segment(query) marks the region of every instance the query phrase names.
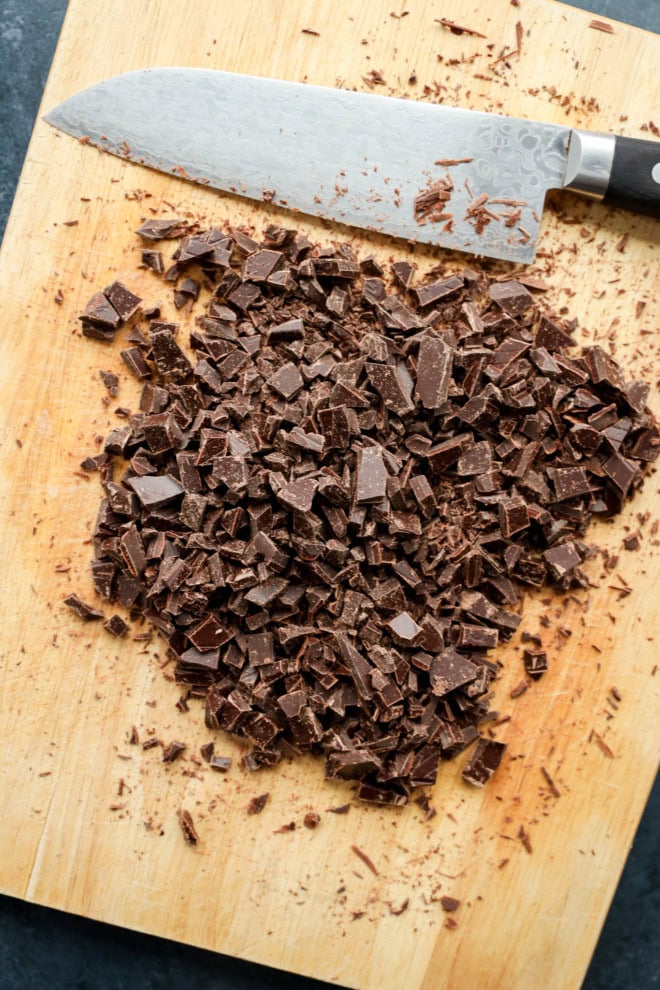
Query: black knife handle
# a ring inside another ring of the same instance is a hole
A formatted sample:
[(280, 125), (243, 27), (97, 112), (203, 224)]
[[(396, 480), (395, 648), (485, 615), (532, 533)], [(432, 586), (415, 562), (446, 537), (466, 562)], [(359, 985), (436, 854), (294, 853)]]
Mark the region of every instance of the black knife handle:
[(618, 207), (629, 211), (660, 218), (660, 142), (617, 136), (615, 140), (614, 153), (609, 181), (603, 201), (605, 205)]

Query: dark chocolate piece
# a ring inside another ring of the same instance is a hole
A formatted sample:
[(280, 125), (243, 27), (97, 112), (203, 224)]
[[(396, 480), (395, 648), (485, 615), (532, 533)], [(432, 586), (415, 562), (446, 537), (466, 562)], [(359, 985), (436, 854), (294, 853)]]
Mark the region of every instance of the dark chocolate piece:
[(359, 449), (357, 460), (357, 474), (355, 500), (357, 504), (380, 502), (386, 495), (386, 484), (388, 476), (383, 459), (382, 452), (379, 447), (368, 447)]
[(121, 321), (125, 322), (133, 316), (143, 300), (132, 292), (118, 280), (103, 290), (105, 297), (117, 313)]
[(169, 763), (173, 762), (179, 758), (186, 748), (186, 744), (178, 741), (174, 740), (163, 749), (162, 758), (162, 762)]
[(467, 782), (478, 787), (483, 787), (500, 765), (506, 748), (506, 744), (483, 738), (479, 738), (476, 747), (462, 773), (462, 778)]
[(180, 496), (184, 491), (183, 487), (171, 476), (167, 475), (150, 475), (128, 478), (127, 483), (135, 492), (144, 508), (153, 509), (162, 507)]
[(81, 599), (75, 594), (71, 594), (64, 599), (64, 604), (72, 611), (84, 621), (92, 621), (106, 618), (104, 613), (96, 609)]
[(424, 335), (421, 341), (417, 361), (417, 372), (416, 391), (423, 406), (427, 409), (440, 409), (447, 400), (452, 368), (453, 350), (445, 341), (438, 337)]
[(247, 808), (247, 814), (252, 815), (259, 814), (264, 808), (269, 798), (269, 793), (264, 793), (250, 799)]

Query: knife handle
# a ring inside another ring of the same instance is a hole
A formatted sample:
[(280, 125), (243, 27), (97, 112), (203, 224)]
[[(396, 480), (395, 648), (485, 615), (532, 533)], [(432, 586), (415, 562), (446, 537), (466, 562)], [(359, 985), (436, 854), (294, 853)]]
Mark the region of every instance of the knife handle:
[(614, 152), (609, 182), (603, 201), (605, 205), (613, 206), (654, 217), (660, 219), (660, 142), (649, 141), (619, 136), (615, 138)]
[(640, 214), (660, 218), (660, 142), (574, 130), (570, 134), (567, 163), (563, 187), (602, 202), (606, 205), (618, 207)]

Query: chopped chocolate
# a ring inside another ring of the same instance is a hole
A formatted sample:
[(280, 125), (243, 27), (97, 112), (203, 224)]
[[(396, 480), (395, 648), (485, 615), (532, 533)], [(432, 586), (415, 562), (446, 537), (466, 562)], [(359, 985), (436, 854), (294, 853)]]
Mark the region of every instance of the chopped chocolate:
[(515, 317), (525, 312), (534, 302), (532, 294), (519, 282), (515, 280), (509, 280), (492, 283), (489, 289), (490, 298), (508, 315)]
[(103, 292), (96, 292), (89, 301), (80, 317), (83, 335), (104, 341), (113, 341), (115, 332), (122, 323), (120, 316), (109, 301)]
[(103, 623), (103, 627), (112, 635), (119, 638), (126, 636), (130, 628), (123, 618), (118, 614), (114, 614)]
[(171, 763), (178, 759), (180, 755), (184, 752), (187, 744), (174, 740), (163, 749), (162, 757), (162, 761), (166, 763)]
[(211, 755), (208, 762), (211, 768), (216, 771), (224, 773), (230, 769), (231, 765), (231, 757)]
[(146, 475), (142, 477), (127, 478), (127, 483), (136, 493), (144, 509), (156, 509), (168, 504), (183, 494), (184, 488), (170, 475)]
[(548, 669), (547, 653), (542, 650), (525, 649), (523, 652), (524, 665), (526, 673), (535, 680), (539, 679)]
[(173, 239), (182, 236), (188, 230), (188, 224), (186, 220), (169, 218), (171, 219), (150, 219), (144, 222), (138, 229), (136, 233), (147, 240)]
[(447, 648), (432, 659), (429, 674), (431, 690), (436, 697), (442, 697), (457, 689), (475, 680), (479, 672), (479, 668), (469, 660), (451, 648)]
[(355, 498), (357, 504), (380, 502), (385, 498), (386, 494), (387, 471), (383, 459), (382, 450), (378, 447), (367, 447), (359, 450), (357, 461), (357, 474)]
[(307, 812), (304, 817), (303, 822), (305, 827), (311, 830), (316, 829), (319, 824), (321, 819), (319, 814), (315, 812)]
[(483, 787), (500, 765), (507, 744), (479, 737), (476, 747), (462, 773), (462, 778), (467, 782), (475, 786)]
[[(294, 231), (270, 225), (261, 244), (249, 234), (175, 221), (147, 221), (140, 232), (148, 241), (171, 235), (179, 241), (167, 273), (159, 253), (145, 246), (143, 264), (174, 286), (181, 326), (143, 309), (149, 330), (133, 327), (121, 355), (128, 372), (143, 382), (138, 411), (118, 410), (123, 418), (83, 467), (96, 472), (104, 492), (93, 532), (92, 584), (100, 596), (150, 624), (136, 638), (162, 635), (182, 695), (204, 698), (207, 728), (235, 733), (252, 746), (241, 761), (253, 773), (305, 751), (324, 756), (327, 776), (357, 781), (356, 798), (385, 808), (405, 805), (415, 787), (433, 785), (440, 761), (467, 749), (489, 718), (490, 688), (500, 665), (487, 654), (515, 633), (524, 586), (588, 586), (581, 568), (590, 551), (582, 541), (592, 514), (612, 515), (637, 490), (660, 451), (660, 436), (643, 382), (629, 381), (612, 357), (598, 346), (567, 354), (575, 324), (540, 311), (531, 293), (533, 279), (489, 276), (485, 271), (438, 272), (413, 287), (414, 265), (404, 260), (392, 263), (393, 286), (375, 260), (357, 258), (347, 244), (318, 249)], [(117, 282), (91, 300), (82, 317), (83, 332), (108, 342), (141, 301)], [(450, 176), (422, 189), (414, 205), (418, 222), (449, 222)], [(484, 784), (502, 758), (503, 744), (481, 737), (463, 775), (471, 784)], [(520, 692), (548, 668), (542, 641), (527, 638)], [(478, 193), (467, 210), (474, 225), (494, 218)], [(202, 754), (213, 771), (225, 772), (230, 762), (206, 746)], [(67, 602), (82, 618), (104, 618), (74, 595)], [(112, 615), (105, 628), (125, 636), (125, 620)], [(183, 744), (171, 744), (162, 753), (167, 763)]]
[(453, 350), (443, 339), (426, 334), (421, 339), (417, 361), (417, 372), (416, 391), (425, 409), (440, 409), (447, 400), (452, 368)]
[(89, 621), (103, 619), (105, 618), (104, 613), (96, 609), (81, 599), (75, 594), (71, 594), (64, 599), (64, 603), (67, 607), (84, 621)]

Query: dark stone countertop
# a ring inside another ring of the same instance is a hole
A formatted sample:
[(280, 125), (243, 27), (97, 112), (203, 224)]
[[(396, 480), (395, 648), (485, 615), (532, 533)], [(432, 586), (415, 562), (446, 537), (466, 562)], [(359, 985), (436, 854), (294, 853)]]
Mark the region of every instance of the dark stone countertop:
[[(91, 921), (0, 896), (0, 989), (5, 990), (38, 990), (41, 986), (56, 990), (172, 990), (191, 985), (200, 990), (321, 990), (330, 985)], [(660, 838), (660, 784), (655, 784), (582, 990), (649, 990), (660, 985)], [(66, 7), (66, 0), (0, 0), (0, 205), (0, 237), (3, 232)], [(574, 6), (660, 33), (660, 0), (574, 0)], [(528, 990), (564, 990), (532, 987)]]

